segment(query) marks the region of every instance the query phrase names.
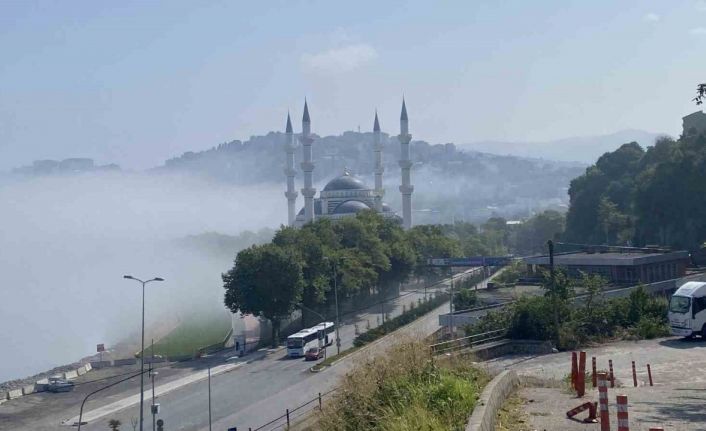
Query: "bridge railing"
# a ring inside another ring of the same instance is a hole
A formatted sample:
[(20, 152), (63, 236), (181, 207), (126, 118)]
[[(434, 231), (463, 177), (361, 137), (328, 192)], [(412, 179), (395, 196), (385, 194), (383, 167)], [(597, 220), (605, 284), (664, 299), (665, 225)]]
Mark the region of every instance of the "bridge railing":
[(507, 328), (500, 329), (472, 335), (434, 344), (430, 345), (429, 347), (431, 355), (436, 355), (445, 353), (449, 353), (460, 350), (495, 341), (506, 338), (507, 334)]

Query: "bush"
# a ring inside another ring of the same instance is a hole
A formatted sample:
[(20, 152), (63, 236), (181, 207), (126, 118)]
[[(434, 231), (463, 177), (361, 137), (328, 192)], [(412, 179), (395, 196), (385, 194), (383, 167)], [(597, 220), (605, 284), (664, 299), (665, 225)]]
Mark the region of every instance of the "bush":
[(636, 328), (636, 335), (641, 339), (651, 339), (669, 335), (670, 331), (669, 326), (665, 323), (663, 319), (651, 316), (643, 316), (638, 322)]
[(438, 307), (448, 300), (447, 294), (443, 294), (434, 297), (425, 302), (421, 303), (419, 306), (391, 319), (388, 318), (383, 324), (375, 328), (369, 330), (357, 336), (352, 344), (356, 347), (360, 347), (381, 337), (403, 326), (412, 322), (418, 318)]
[(341, 387), (319, 415), (318, 428), (323, 431), (360, 430), (408, 431), (424, 429), (428, 431), (463, 430), (468, 417), (472, 411), (480, 393), (488, 378), (484, 372), (470, 367), (466, 361), (430, 361), (426, 344), (419, 342), (408, 342), (391, 348), (385, 356), (378, 356), (358, 366), (346, 376)]
[(467, 288), (463, 288), (454, 294), (454, 310), (466, 310), (471, 308), (477, 306), (478, 301), (477, 295), (475, 291)]

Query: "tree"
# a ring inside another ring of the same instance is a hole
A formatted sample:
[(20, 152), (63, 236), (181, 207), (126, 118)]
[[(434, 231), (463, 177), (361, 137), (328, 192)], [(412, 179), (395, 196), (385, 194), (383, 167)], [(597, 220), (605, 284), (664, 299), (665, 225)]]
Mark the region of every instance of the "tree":
[(693, 99), (691, 100), (695, 101), (696, 105), (700, 105), (702, 104), (704, 99), (706, 99), (706, 84), (702, 83), (697, 85), (697, 96)]
[(224, 303), (231, 311), (252, 314), (256, 316), (262, 316), (270, 320), (272, 324), (272, 336), (273, 348), (278, 344), (281, 320), (287, 318), (297, 307), (300, 302), (304, 284), (301, 264), (296, 255), (291, 249), (272, 244), (268, 244), (260, 246), (253, 246), (238, 253), (235, 262), (234, 267), (222, 276), (226, 292)]
[(121, 422), (120, 421), (115, 419), (111, 419), (108, 423), (109, 428), (113, 431), (119, 431), (119, 426), (120, 428)]

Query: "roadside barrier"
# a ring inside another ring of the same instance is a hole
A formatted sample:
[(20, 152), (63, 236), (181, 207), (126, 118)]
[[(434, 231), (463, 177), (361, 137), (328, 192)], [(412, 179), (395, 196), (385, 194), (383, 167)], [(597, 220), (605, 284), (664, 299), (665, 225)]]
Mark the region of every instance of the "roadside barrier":
[(617, 409), (618, 427), (618, 431), (629, 431), (628, 408), (628, 399), (626, 395), (617, 395)]
[(601, 372), (598, 374), (598, 378), (600, 417), (601, 431), (610, 431), (610, 423), (608, 405), (608, 387), (607, 376), (605, 372)]
[(592, 387), (595, 388), (597, 387), (597, 383), (596, 364), (596, 357), (592, 357)]
[(647, 364), (647, 368), (649, 384), (651, 386), (653, 386), (653, 383), (651, 371), (650, 364)]
[(596, 414), (597, 406), (595, 402), (586, 402), (573, 409), (566, 412), (567, 418), (571, 419), (579, 413), (584, 412), (582, 411), (589, 410), (589, 416), (582, 421), (585, 423), (595, 423), (597, 422), (596, 418)]
[(609, 359), (609, 365), (610, 387), (613, 388), (615, 387), (615, 381), (613, 369), (613, 364), (612, 359)]
[(584, 396), (585, 392), (585, 379), (586, 357), (586, 352), (582, 351), (579, 354), (578, 375), (576, 391), (577, 389), (577, 395), (579, 398)]
[(634, 387), (638, 387), (636, 373), (635, 361), (632, 361), (632, 375)]
[(575, 352), (571, 352), (571, 361), (570, 382), (570, 386), (571, 390), (575, 390), (576, 386), (576, 382), (578, 373), (578, 360), (577, 353)]

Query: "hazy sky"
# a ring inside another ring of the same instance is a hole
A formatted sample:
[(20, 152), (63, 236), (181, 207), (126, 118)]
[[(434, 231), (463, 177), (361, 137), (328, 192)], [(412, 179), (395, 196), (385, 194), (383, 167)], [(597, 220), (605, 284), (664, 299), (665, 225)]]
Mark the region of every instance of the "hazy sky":
[(287, 108), (299, 118), (304, 95), (309, 98), (314, 132), (327, 135), (357, 128), (371, 129), (373, 110), (379, 108), (383, 130), (396, 132), (401, 94), (406, 94), (413, 136), (435, 143), (451, 141), (461, 143), (489, 139), (512, 140), (542, 140), (578, 135), (609, 133), (630, 127), (678, 135), (682, 116), (697, 109), (691, 100), (697, 83), (706, 81), (706, 1), (495, 1), (421, 2), (243, 1), (201, 2), (184, 1), (116, 2), (3, 0), (0, 7), (0, 170), (41, 158), (94, 157), (99, 163), (116, 162), (128, 168), (147, 168), (188, 150), (205, 149), (221, 142), (283, 128)]

